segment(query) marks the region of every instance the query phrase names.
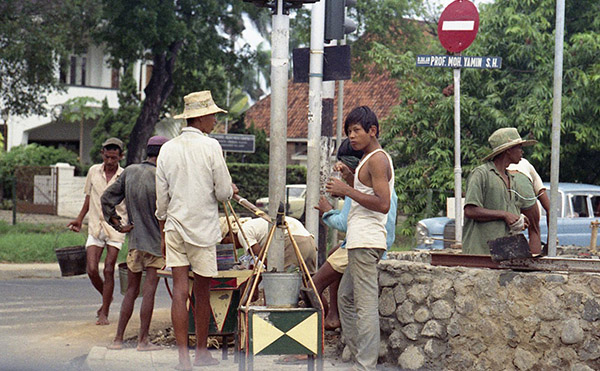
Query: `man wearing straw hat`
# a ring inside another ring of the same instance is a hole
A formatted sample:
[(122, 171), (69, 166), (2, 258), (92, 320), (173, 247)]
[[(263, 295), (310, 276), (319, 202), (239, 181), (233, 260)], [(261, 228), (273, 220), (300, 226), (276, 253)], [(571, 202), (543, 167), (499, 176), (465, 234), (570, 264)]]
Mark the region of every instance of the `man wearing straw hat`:
[(515, 127), (497, 129), (488, 139), (492, 151), (482, 159), (486, 162), (473, 170), (468, 178), (464, 210), (463, 244), (462, 251), (466, 254), (475, 254), (490, 255), (487, 241), (517, 233), (523, 230), (528, 224), (527, 218), (520, 214), (520, 209), (527, 209), (535, 205), (535, 197), (533, 197), (533, 188), (525, 186), (526, 177), (520, 173), (514, 174), (507, 171), (508, 165), (519, 163), (523, 155), (522, 147), (535, 144), (536, 140), (523, 140)]
[(233, 184), (223, 156), (220, 144), (208, 135), (213, 129), (216, 121), (215, 113), (227, 113), (215, 104), (209, 90), (188, 94), (184, 99), (185, 105), (184, 112), (174, 118), (187, 120), (187, 127), (183, 128), (181, 134), (163, 145), (157, 164), (156, 177), (157, 208), (156, 215), (158, 219), (164, 221), (164, 231), (163, 238), (166, 244), (166, 265), (172, 269), (174, 287), (171, 314), (179, 355), (179, 363), (176, 368), (180, 370), (192, 370), (188, 347), (188, 311), (186, 305), (188, 294), (188, 271), (192, 269), (194, 281), (196, 345), (194, 366), (206, 366), (218, 364), (218, 360), (212, 357), (207, 348), (207, 342), (210, 310), (209, 297), (209, 289), (210, 277), (217, 276), (216, 245), (221, 239), (218, 217), (218, 204), (231, 198), (238, 188)]

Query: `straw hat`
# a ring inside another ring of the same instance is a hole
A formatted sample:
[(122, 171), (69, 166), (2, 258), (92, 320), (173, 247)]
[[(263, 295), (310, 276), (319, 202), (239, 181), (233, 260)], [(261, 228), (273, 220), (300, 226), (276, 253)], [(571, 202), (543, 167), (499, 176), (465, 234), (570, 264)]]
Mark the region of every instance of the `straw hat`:
[(499, 129), (492, 133), (488, 139), (489, 144), (492, 148), (492, 152), (483, 158), (483, 162), (492, 159), (496, 156), (505, 151), (513, 147), (518, 145), (529, 146), (538, 142), (535, 140), (523, 140), (520, 136), (516, 128), (512, 127), (507, 128), (503, 128)]
[(217, 113), (226, 113), (228, 112), (218, 107), (214, 102), (210, 91), (202, 91), (189, 94), (184, 97), (185, 106), (182, 114), (174, 116), (174, 119), (184, 119), (204, 116)]
[[(229, 225), (228, 225), (226, 217), (219, 217), (219, 221), (221, 233), (222, 238), (226, 237), (226, 236), (229, 232)], [(239, 226), (237, 222), (235, 220), (234, 216), (229, 216), (229, 219), (231, 223), (232, 228), (232, 232), (233, 234), (237, 234), (239, 230)], [(244, 224), (244, 223), (249, 220), (253, 218), (250, 217), (241, 217), (243, 218), (238, 218), (240, 222), (240, 224)]]

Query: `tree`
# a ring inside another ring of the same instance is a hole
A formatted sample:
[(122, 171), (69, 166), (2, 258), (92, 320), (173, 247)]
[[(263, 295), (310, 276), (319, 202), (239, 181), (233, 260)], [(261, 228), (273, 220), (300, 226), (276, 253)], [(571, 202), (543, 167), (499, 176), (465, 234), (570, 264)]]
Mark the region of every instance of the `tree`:
[[(508, 0), (480, 6), (480, 29), (476, 40), (468, 50), (469, 55), (501, 56), (504, 60), (502, 70), (481, 70), (463, 69), (461, 83), (461, 157), (464, 179), (490, 150), (487, 139), (492, 132), (500, 127), (515, 126), (521, 134), (539, 141), (526, 155), (544, 178), (548, 180), (550, 165), (553, 64), (554, 1), (548, 0), (535, 0), (529, 1)], [(399, 56), (381, 44), (370, 53), (375, 61), (399, 79), (402, 99), (393, 116), (383, 123), (383, 141), (394, 156), (399, 204), (409, 216), (404, 232), (411, 233), (410, 226), (424, 216), (427, 189), (438, 190), (434, 202), (434, 212), (440, 209), (446, 194), (451, 194), (453, 189), (453, 126), (452, 71), (444, 69), (415, 68), (415, 54), (411, 51)], [(596, 169), (600, 164), (600, 134), (598, 130), (600, 74), (600, 65), (595, 57), (600, 49), (600, 21), (596, 19), (600, 4), (593, 0), (567, 4), (562, 112), (560, 178), (564, 181), (600, 183), (600, 176)]]
[(90, 153), (90, 157), (95, 164), (102, 161), (100, 151), (105, 140), (111, 137), (116, 137), (122, 140), (125, 144), (129, 142), (129, 136), (140, 112), (140, 100), (137, 94), (136, 80), (133, 77), (133, 70), (131, 66), (124, 73), (120, 86), (118, 95), (119, 107), (116, 112), (109, 108), (105, 99), (102, 106), (102, 112), (98, 121), (91, 132), (93, 143)]
[(152, 134), (159, 117), (169, 108), (181, 111), (183, 106), (182, 97), (190, 92), (200, 90), (211, 90), (217, 102), (225, 102), (226, 81), (237, 81), (240, 73), (240, 62), (250, 57), (245, 52), (234, 52), (232, 37), (243, 32), (242, 14), (246, 11), (255, 11), (251, 4), (245, 4), (240, 0), (183, 0), (169, 1), (133, 0), (129, 1), (115, 0), (103, 0), (103, 20), (96, 35), (98, 40), (105, 43), (115, 65), (142, 60), (152, 60), (152, 76), (144, 91), (145, 95), (140, 114), (132, 131), (128, 146), (127, 163), (140, 162), (146, 142)]
[(65, 60), (71, 52), (81, 50), (89, 40), (89, 31), (96, 22), (97, 0), (56, 0), (50, 1), (28, 0), (3, 0), (0, 4), (0, 109), (7, 114), (16, 115), (45, 114), (47, 109), (45, 105), (48, 94), (61, 88), (56, 71), (61, 59)]
[(84, 122), (88, 120), (95, 120), (100, 114), (100, 110), (97, 106), (100, 102), (91, 97), (78, 97), (74, 98), (71, 98), (61, 105), (60, 118), (68, 123), (79, 123), (79, 160), (81, 165), (83, 162), (83, 142)]

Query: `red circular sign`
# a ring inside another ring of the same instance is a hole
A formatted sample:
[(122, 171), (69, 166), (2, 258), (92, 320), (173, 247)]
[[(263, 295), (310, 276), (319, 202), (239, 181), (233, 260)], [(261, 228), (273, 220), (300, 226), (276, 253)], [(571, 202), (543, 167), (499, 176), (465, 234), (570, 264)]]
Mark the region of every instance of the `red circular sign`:
[(474, 40), (478, 31), (479, 23), (479, 15), (476, 7), (471, 1), (465, 0), (455, 0), (446, 7), (442, 13), (438, 23), (438, 37), (443, 47), (448, 51), (453, 53), (457, 53), (462, 51), (469, 47)]

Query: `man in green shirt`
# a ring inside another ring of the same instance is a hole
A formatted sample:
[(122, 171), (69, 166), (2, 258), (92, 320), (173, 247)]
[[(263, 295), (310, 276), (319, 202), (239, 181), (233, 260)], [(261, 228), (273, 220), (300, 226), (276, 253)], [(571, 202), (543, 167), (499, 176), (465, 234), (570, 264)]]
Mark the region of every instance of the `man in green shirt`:
[[(506, 171), (509, 165), (520, 161), (523, 153), (522, 146), (534, 145), (535, 140), (522, 140), (516, 128), (502, 128), (495, 131), (488, 140), (492, 150), (483, 160), (487, 161), (473, 170), (468, 179), (464, 210), (463, 245), (462, 249), (464, 254), (478, 254), (489, 255), (490, 253), (487, 241), (506, 236), (520, 223), (520, 210), (529, 208), (535, 205), (535, 199), (523, 198), (524, 193), (515, 175)], [(525, 217), (523, 229), (528, 223)]]

